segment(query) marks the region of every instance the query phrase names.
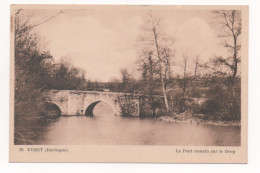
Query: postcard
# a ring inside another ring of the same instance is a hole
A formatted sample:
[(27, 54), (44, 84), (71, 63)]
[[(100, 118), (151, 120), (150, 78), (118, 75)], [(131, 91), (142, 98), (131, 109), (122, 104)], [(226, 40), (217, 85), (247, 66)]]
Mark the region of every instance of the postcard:
[(156, 163), (247, 163), (248, 77), (248, 6), (218, 6), (136, 5), (11, 5), (11, 45), (10, 118), (10, 162), (113, 162)]

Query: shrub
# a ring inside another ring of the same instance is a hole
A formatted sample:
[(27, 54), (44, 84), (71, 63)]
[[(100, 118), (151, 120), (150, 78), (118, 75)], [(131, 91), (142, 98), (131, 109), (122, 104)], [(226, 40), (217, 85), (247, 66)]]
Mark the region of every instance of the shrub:
[(171, 98), (170, 99), (169, 101), (171, 109), (173, 110), (171, 111), (178, 112), (184, 112), (186, 110), (185, 99), (183, 96), (183, 94), (179, 94)]
[(217, 113), (215, 112), (220, 112), (220, 111), (223, 107), (223, 102), (219, 100), (206, 100), (201, 106), (200, 111), (201, 113), (212, 114)]
[(195, 87), (192, 87), (188, 88), (185, 94), (186, 96), (196, 98), (201, 98), (202, 96), (205, 92), (203, 89)]
[(135, 102), (131, 101), (131, 100), (127, 95), (123, 95), (125, 96), (121, 96), (119, 99), (119, 103), (118, 101), (120, 107), (122, 116), (132, 116), (137, 115), (137, 104)]
[(164, 102), (163, 98), (150, 98), (146, 97), (148, 98), (143, 98), (141, 102), (140, 103), (140, 116), (145, 117), (157, 117), (162, 115), (166, 115), (167, 113), (166, 108), (165, 110)]

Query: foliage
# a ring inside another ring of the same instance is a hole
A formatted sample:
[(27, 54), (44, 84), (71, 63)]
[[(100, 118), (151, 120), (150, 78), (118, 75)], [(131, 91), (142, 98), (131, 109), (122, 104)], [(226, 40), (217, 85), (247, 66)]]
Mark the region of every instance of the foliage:
[(205, 89), (193, 86), (189, 88), (186, 90), (186, 95), (187, 97), (198, 98), (202, 98), (205, 93), (206, 93)]
[(118, 86), (117, 90), (120, 90), (118, 91), (123, 92), (134, 93), (136, 89), (135, 84), (136, 83), (134, 79), (130, 73), (128, 72), (127, 68), (122, 68), (120, 72), (121, 72), (121, 82)]
[(149, 97), (142, 97), (140, 101), (140, 116), (145, 117), (157, 117), (159, 116), (168, 114), (168, 112), (165, 108), (164, 101), (162, 97), (151, 97), (147, 96)]
[[(184, 66), (184, 76), (181, 78), (172, 86), (171, 67), (174, 55), (173, 44), (173, 40), (164, 33), (159, 18), (150, 14), (145, 20), (142, 30), (142, 34), (139, 39), (140, 46), (138, 66), (142, 76), (140, 80), (135, 79), (129, 71), (125, 68), (121, 70), (121, 79), (115, 80), (105, 85), (110, 91), (130, 93), (137, 93), (145, 95), (145, 100), (142, 104), (141, 114), (148, 116), (157, 116), (167, 114), (171, 111), (178, 112), (182, 112), (186, 110), (200, 111), (206, 114), (226, 114), (225, 118), (236, 119), (240, 119), (240, 94), (241, 90), (238, 75), (238, 66), (241, 58), (239, 54), (240, 48), (241, 20), (240, 11), (216, 11), (215, 13), (222, 24), (221, 34), (225, 33), (225, 41), (223, 45), (230, 52), (230, 56), (226, 57), (216, 56), (214, 60), (203, 66), (199, 63), (199, 57), (196, 58), (194, 76), (187, 76), (186, 66), (188, 58), (188, 54), (183, 54)], [(51, 54), (43, 49), (40, 38), (34, 30), (34, 27), (39, 25), (32, 24), (29, 17), (25, 17), (22, 10), (18, 10), (15, 15), (15, 116), (38, 116), (38, 103), (42, 98), (42, 94), (45, 90), (54, 89), (77, 90), (99, 90), (103, 84), (98, 82), (91, 82), (87, 80), (85, 71), (73, 65), (68, 59), (62, 58), (60, 62), (55, 63)], [(130, 115), (135, 113), (135, 103), (120, 101), (121, 110), (124, 115)], [(177, 82), (184, 92), (171, 96), (167, 89), (176, 89)], [(197, 75), (197, 71), (200, 66), (214, 71), (202, 76)], [(208, 98), (201, 107), (196, 104), (192, 98), (203, 98)], [(201, 83), (206, 86), (195, 86), (196, 82), (200, 77)], [(164, 99), (155, 97), (155, 95), (163, 96)], [(192, 82), (194, 77), (195, 83)], [(225, 67), (223, 72), (223, 66)]]
[(21, 11), (17, 11), (15, 18), (15, 115), (17, 116), (21, 115), (26, 116), (34, 116), (36, 113), (37, 102), (41, 96), (42, 91), (47, 88), (47, 82), (49, 78), (52, 66), (52, 56), (48, 52), (42, 51), (39, 43), (39, 39), (32, 29), (32, 25), (28, 24), (28, 20), (24, 20), (21, 15)]
[(137, 110), (138, 112), (138, 105), (136, 103), (132, 101), (129, 95), (123, 95), (125, 96), (120, 96), (118, 100), (119, 106), (121, 110), (121, 115), (124, 116), (131, 116), (138, 115)]
[(15, 144), (32, 144), (32, 141), (36, 140), (37, 136), (35, 132), (41, 131), (41, 127), (46, 123), (44, 118), (39, 117), (41, 110), (41, 103), (44, 99), (43, 93), (47, 90), (52, 89), (85, 89), (86, 85), (85, 72), (80, 69), (73, 66), (70, 62), (63, 61), (55, 64), (53, 58), (50, 53), (44, 50), (39, 37), (33, 28), (40, 24), (33, 24), (28, 16), (24, 15), (23, 10), (17, 10), (15, 15), (14, 52), (15, 66), (14, 70), (15, 76), (15, 81), (14, 85), (15, 95), (14, 101), (15, 109)]
[(184, 97), (183, 93), (179, 94), (178, 94), (172, 97), (170, 97), (169, 101), (171, 108), (172, 111), (176, 113), (181, 113), (187, 110), (191, 110), (195, 112), (196, 112), (199, 107), (198, 103), (196, 103), (196, 102), (193, 98), (185, 97)]
[[(219, 83), (221, 84), (216, 84), (212, 87), (210, 88), (206, 94), (206, 97), (209, 99), (203, 103), (201, 107), (201, 112), (212, 116), (215, 118), (225, 119), (228, 120), (240, 120), (241, 116), (240, 107), (240, 97), (234, 99), (232, 90), (228, 88), (223, 86), (223, 84)], [(234, 88), (236, 88), (235, 96), (240, 95), (241, 91), (239, 87), (240, 85), (239, 83), (234, 86)]]
[(223, 102), (219, 100), (206, 100), (201, 107), (201, 110), (199, 110), (203, 113), (209, 114), (213, 114), (219, 112), (219, 109), (220, 111), (222, 107), (223, 109)]
[(71, 62), (70, 61), (65, 59), (61, 59), (60, 63), (56, 64), (55, 63), (55, 67), (53, 70), (54, 72), (52, 76), (52, 80), (50, 86), (51, 89), (55, 89), (72, 90), (83, 90), (87, 88), (87, 84), (88, 84), (85, 78), (85, 71), (77, 67), (73, 66)]
[(34, 32), (34, 27), (39, 25), (32, 24), (29, 17), (24, 15), (22, 10), (18, 10), (15, 15), (15, 84), (15, 116), (37, 116), (38, 106), (38, 102), (42, 100), (42, 94), (45, 90), (52, 89), (86, 89), (87, 82), (85, 78), (85, 72), (79, 68), (75, 67), (68, 61), (62, 59), (60, 63), (55, 64), (53, 58), (50, 53), (43, 50), (41, 42), (39, 36)]

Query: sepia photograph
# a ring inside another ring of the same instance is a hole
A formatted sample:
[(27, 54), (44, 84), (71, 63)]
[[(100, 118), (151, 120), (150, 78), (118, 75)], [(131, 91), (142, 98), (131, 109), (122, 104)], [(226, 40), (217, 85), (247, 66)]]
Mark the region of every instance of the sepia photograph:
[[(100, 147), (104, 146), (183, 147), (233, 147), (237, 148), (246, 147), (247, 129), (247, 61), (248, 10), (247, 6), (180, 6), (102, 5), (84, 5), (76, 7), (57, 5), (12, 5), (11, 14), (11, 109), (10, 145), (17, 147), (22, 146), (34, 146), (34, 151), (38, 151), (37, 146), (90, 146)], [(198, 153), (209, 154), (210, 150), (201, 148), (197, 150), (179, 149), (183, 153)], [(224, 153), (235, 153), (235, 150), (224, 149)], [(49, 151), (62, 149), (52, 147), (43, 150)]]

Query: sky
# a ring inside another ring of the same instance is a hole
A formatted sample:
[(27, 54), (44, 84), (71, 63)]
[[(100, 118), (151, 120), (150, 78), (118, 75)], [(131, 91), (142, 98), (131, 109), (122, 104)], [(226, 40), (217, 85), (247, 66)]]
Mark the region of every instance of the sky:
[[(55, 61), (58, 62), (63, 58), (69, 59), (74, 65), (85, 70), (87, 78), (93, 81), (99, 81), (106, 82), (115, 78), (120, 78), (120, 69), (125, 68), (137, 76), (136, 61), (138, 60), (137, 45), (138, 36), (143, 33), (140, 28), (144, 22), (145, 15), (152, 11), (152, 14), (160, 18), (163, 31), (174, 39), (174, 43), (173, 47), (175, 51), (175, 55), (173, 59), (173, 74), (181, 74), (183, 66), (182, 56), (183, 52), (188, 52), (189, 57), (188, 64), (188, 68), (191, 72), (195, 65), (194, 60), (198, 55), (200, 62), (206, 62), (215, 55), (222, 55), (226, 53), (223, 47), (219, 45), (220, 41), (217, 36), (217, 30), (214, 26), (214, 20), (212, 12), (208, 10), (195, 11), (195, 10), (179, 10), (168, 8), (155, 8), (151, 9), (145, 6), (136, 8), (127, 6), (122, 7), (118, 6), (97, 7), (99, 8), (88, 7), (84, 9), (67, 9), (52, 19), (42, 24), (35, 28), (36, 31), (40, 36), (46, 50), (49, 50)], [(31, 20), (35, 23), (39, 23), (52, 16), (58, 13), (59, 9), (40, 9), (27, 11), (33, 16)]]

